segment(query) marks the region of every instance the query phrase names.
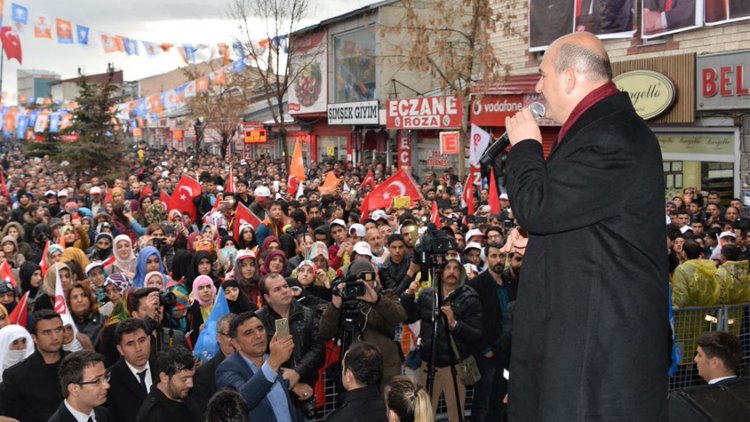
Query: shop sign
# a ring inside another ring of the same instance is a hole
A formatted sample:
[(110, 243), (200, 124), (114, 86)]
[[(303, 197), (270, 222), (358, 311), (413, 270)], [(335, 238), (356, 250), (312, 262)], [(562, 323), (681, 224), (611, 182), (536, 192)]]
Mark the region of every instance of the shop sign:
[(657, 72), (645, 70), (637, 70), (618, 75), (613, 80), (619, 89), (628, 93), (637, 114), (646, 120), (656, 117), (662, 114), (670, 108), (674, 102), (675, 98), (675, 87), (671, 80), (666, 76)]
[(430, 167), (438, 167), (445, 168), (450, 167), (449, 161), (447, 155), (443, 154), (438, 151), (431, 151), (429, 156), (427, 160), (427, 165)]
[(371, 101), (333, 104), (328, 104), (328, 110), (327, 112), (329, 125), (379, 125), (379, 104), (377, 100)]
[(696, 83), (697, 89), (696, 110), (741, 109), (750, 108), (750, 50), (742, 52), (704, 56), (698, 56), (696, 62)]
[(245, 129), (244, 136), (244, 143), (265, 143), (267, 140), (267, 131), (264, 129)]
[(728, 155), (734, 155), (734, 135), (730, 133), (711, 133), (691, 134), (685, 133), (683, 134), (657, 134), (658, 139), (661, 147), (662, 153), (686, 153), (695, 154)]
[(440, 132), (440, 150), (442, 154), (459, 154), (459, 142), (460, 132), (456, 131), (449, 132)]
[(410, 167), (412, 160), (411, 154), (412, 150), (412, 146), (409, 131), (401, 131), (398, 138), (398, 168)]
[(454, 96), (440, 96), (438, 97), (422, 97), (388, 101), (386, 111), (386, 127), (390, 129), (451, 129), (460, 128), (462, 123), (462, 99)]
[(473, 97), (470, 109), (470, 121), (474, 124), (485, 127), (501, 127), (505, 126), (505, 118), (513, 116), (524, 107), (524, 100), (523, 95), (506, 95), (502, 96), (488, 95), (480, 97)]

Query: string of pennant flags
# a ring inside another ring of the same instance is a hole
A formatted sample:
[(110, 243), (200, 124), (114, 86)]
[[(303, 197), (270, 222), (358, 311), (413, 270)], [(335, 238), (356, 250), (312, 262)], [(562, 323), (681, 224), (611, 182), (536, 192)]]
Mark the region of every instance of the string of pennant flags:
[[(250, 60), (241, 44), (186, 44), (180, 45), (142, 41), (127, 37), (100, 32), (95, 32), (99, 35), (104, 54), (120, 52), (130, 55), (140, 56), (142, 50), (147, 57), (154, 57), (175, 48), (186, 64), (196, 63), (199, 57), (206, 57), (200, 52), (209, 51), (208, 60), (221, 58), (223, 63), (220, 68), (176, 88), (165, 90), (157, 94), (119, 104), (113, 110), (118, 124), (124, 129), (144, 128), (148, 122), (162, 118), (165, 113), (172, 113), (184, 107), (188, 98), (208, 92), (212, 86), (225, 85), (229, 74), (242, 72), (249, 66)], [(53, 104), (51, 98), (29, 98), (25, 99), (19, 98), (19, 106), (4, 106), (0, 110), (3, 136), (34, 141), (36, 134), (48, 131), (54, 134), (61, 132), (71, 126), (76, 103), (54, 104), (61, 107), (57, 111), (50, 109)], [(95, 43), (91, 27), (72, 23), (68, 20), (57, 18), (53, 21), (48, 15), (36, 15), (34, 19), (34, 38), (53, 40), (53, 35), (59, 44), (76, 44), (86, 47), (93, 47)], [(22, 62), (22, 54), (19, 33), (24, 33), (30, 21), (29, 9), (18, 3), (11, 3), (11, 27), (5, 26), (0, 31), (0, 37), (7, 57)], [(288, 35), (260, 40), (255, 47), (261, 52), (269, 48), (288, 52)], [(26, 108), (30, 105), (41, 105), (41, 108)], [(4, 0), (0, 0), (0, 11), (2, 11)], [(6, 93), (1, 100), (6, 103)]]
[[(20, 33), (25, 33), (29, 25), (33, 24), (33, 33), (35, 38), (52, 40), (56, 39), (59, 44), (77, 45), (85, 47), (94, 47), (98, 38), (105, 54), (121, 52), (129, 56), (139, 56), (154, 57), (172, 50), (176, 50), (186, 64), (195, 64), (199, 58), (208, 56), (208, 60), (222, 58), (229, 61), (232, 49), (228, 43), (204, 44), (178, 44), (167, 42), (160, 42), (146, 41), (120, 35), (116, 35), (103, 31), (94, 31), (90, 27), (61, 18), (52, 18), (45, 14), (35, 14), (32, 20), (28, 7), (14, 1), (11, 5), (11, 30)], [(284, 52), (288, 52), (288, 34), (257, 40), (257, 48), (262, 51), (269, 48), (279, 49)], [(4, 0), (0, 0), (1, 7)]]

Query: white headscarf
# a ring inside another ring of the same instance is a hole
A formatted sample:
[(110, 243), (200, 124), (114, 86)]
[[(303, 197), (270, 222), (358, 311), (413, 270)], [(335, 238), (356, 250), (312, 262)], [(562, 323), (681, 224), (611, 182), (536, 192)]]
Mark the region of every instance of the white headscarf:
[[(19, 325), (11, 324), (0, 329), (0, 382), (2, 382), (2, 375), (5, 369), (25, 359), (34, 353), (34, 344), (31, 336), (25, 328)], [(21, 338), (26, 338), (26, 349), (19, 351), (10, 351), (11, 342)]]
[[(121, 234), (115, 237), (113, 243), (113, 254), (115, 257), (115, 261), (114, 265), (122, 271), (127, 271), (133, 274), (135, 273), (136, 269), (137, 262), (132, 241), (128, 235)], [(121, 259), (117, 252), (117, 243), (124, 240), (128, 243), (131, 251), (129, 258)]]

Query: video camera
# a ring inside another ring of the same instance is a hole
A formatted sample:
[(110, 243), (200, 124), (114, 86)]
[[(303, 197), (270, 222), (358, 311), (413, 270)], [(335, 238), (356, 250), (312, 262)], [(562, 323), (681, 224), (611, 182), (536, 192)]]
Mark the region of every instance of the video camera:
[[(356, 300), (357, 297), (363, 296), (366, 292), (365, 282), (374, 281), (376, 276), (375, 272), (368, 271), (366, 272), (362, 272), (358, 274), (353, 274), (346, 276), (334, 281), (333, 288), (334, 293), (339, 295), (343, 300), (347, 301)], [(336, 287), (340, 284), (344, 284), (344, 288), (340, 290)]]
[(430, 224), (429, 228), (420, 239), (418, 243), (415, 247), (414, 261), (416, 264), (432, 266), (444, 261), (445, 254), (451, 250), (458, 250), (458, 246), (456, 241), (450, 234), (445, 231), (435, 229), (434, 225)]

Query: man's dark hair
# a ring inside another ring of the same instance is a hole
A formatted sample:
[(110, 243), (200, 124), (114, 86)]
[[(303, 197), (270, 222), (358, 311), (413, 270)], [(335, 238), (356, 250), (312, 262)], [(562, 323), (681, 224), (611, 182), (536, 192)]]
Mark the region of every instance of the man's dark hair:
[[(83, 375), (85, 368), (92, 366), (98, 363), (104, 364), (104, 355), (93, 351), (83, 350), (68, 354), (62, 361), (58, 370), (59, 380), (63, 398), (67, 398), (69, 394), (67, 386), (71, 384), (80, 384), (84, 382)], [(87, 380), (87, 382), (94, 380)]]
[(154, 292), (158, 292), (160, 290), (155, 287), (150, 287), (148, 288), (140, 288), (133, 291), (128, 295), (128, 299), (127, 306), (128, 314), (135, 311), (139, 311), (140, 305), (140, 300)]
[(192, 370), (195, 366), (195, 361), (191, 352), (185, 348), (180, 346), (165, 349), (158, 352), (157, 357), (157, 368), (159, 368), (159, 373), (163, 373), (170, 377), (183, 370)]
[(321, 209), (319, 208), (321, 207), (320, 204), (316, 201), (311, 201), (313, 202), (308, 202), (305, 207), (306, 210), (309, 214), (310, 209), (315, 208)]
[(700, 255), (703, 250), (699, 243), (693, 240), (686, 240), (683, 246), (683, 250), (685, 253), (688, 259), (696, 259), (700, 258)]
[(284, 278), (281, 274), (277, 273), (269, 273), (264, 276), (260, 279), (258, 284), (262, 295), (264, 295), (268, 293), (268, 291), (266, 287), (266, 283), (269, 278)]
[(253, 318), (261, 319), (252, 311), (247, 311), (237, 315), (231, 322), (229, 328), (229, 334), (232, 339), (236, 339), (238, 335), (238, 329), (240, 325)]
[(42, 309), (32, 313), (30, 323), (29, 321), (28, 328), (30, 335), (36, 335), (38, 323), (43, 320), (49, 320), (57, 318), (61, 320), (61, 316), (54, 311), (50, 309)]
[(723, 255), (727, 261), (739, 261), (741, 253), (739, 249), (735, 244), (726, 244), (721, 249), (721, 255)]
[(407, 244), (406, 243), (403, 237), (400, 233), (393, 233), (388, 237), (387, 241), (387, 245), (390, 246), (390, 244), (397, 241), (401, 241), (402, 243)]
[(142, 320), (134, 318), (129, 318), (117, 324), (115, 328), (115, 334), (116, 344), (120, 344), (122, 340), (123, 335), (133, 333), (139, 330), (143, 330), (146, 335), (149, 335), (145, 322)]
[(489, 256), (490, 250), (490, 248), (494, 248), (500, 250), (504, 246), (498, 243), (490, 243), (486, 245), (485, 244), (484, 251), (485, 256)]
[(707, 332), (700, 335), (697, 341), (697, 345), (701, 347), (704, 353), (710, 358), (716, 357), (719, 358), (727, 369), (736, 372), (742, 360), (742, 349), (739, 340), (733, 335), (729, 333), (720, 331)]
[(219, 391), (212, 396), (208, 403), (206, 411), (206, 422), (250, 422), (249, 409), (244, 399), (236, 390), (224, 389)]
[(358, 383), (368, 386), (379, 385), (382, 379), (383, 373), (383, 358), (381, 353), (378, 348), (371, 344), (366, 342), (357, 342), (351, 346), (345, 355), (343, 364), (344, 368), (351, 371)]
[(294, 222), (301, 224), (305, 224), (307, 219), (307, 216), (303, 210), (299, 209), (295, 209), (291, 214), (291, 217)]

